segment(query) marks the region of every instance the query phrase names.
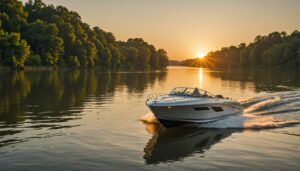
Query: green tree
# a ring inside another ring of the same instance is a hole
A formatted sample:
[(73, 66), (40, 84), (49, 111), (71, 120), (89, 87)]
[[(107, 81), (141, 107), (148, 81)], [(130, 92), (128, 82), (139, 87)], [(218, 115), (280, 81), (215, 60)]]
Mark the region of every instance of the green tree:
[(249, 58), (250, 52), (249, 48), (243, 48), (240, 52), (240, 64), (238, 64), (242, 67), (246, 67), (249, 66)]
[(102, 52), (101, 50), (100, 59), (100, 65), (102, 65), (104, 67), (110, 67), (111, 65), (111, 60), (112, 58), (111, 53), (109, 49), (110, 48), (104, 48)]
[(48, 65), (52, 66), (57, 64), (57, 62), (61, 56), (64, 49), (63, 42), (61, 38), (57, 36), (58, 34), (58, 30), (55, 24), (48, 24), (38, 19), (35, 23), (28, 24), (27, 29), (24, 35), (25, 39), (28, 41), (34, 54), (37, 54), (41, 56), (41, 61), (43, 65)]
[(22, 24), (23, 26), (26, 22), (26, 21), (28, 14), (24, 9), (24, 8), (21, 1), (15, 0), (1, 0), (0, 5), (0, 20), (2, 20), (2, 25), (4, 30), (8, 32), (20, 32), (21, 30)]
[(130, 47), (128, 48), (127, 49), (127, 56), (125, 58), (125, 62), (128, 68), (133, 68), (137, 65), (138, 53), (138, 49), (134, 47)]
[(67, 23), (63, 21), (63, 22), (58, 23), (57, 26), (59, 30), (59, 34), (57, 35), (63, 39), (64, 45), (64, 49), (65, 49), (64, 53), (64, 57), (66, 58), (71, 55), (72, 51), (71, 53), (72, 46), (75, 43), (76, 39), (75, 30), (73, 26), (69, 23)]
[(88, 41), (85, 43), (85, 48), (87, 53), (88, 63), (89, 66), (94, 66), (96, 58), (97, 53), (97, 49), (96, 47), (92, 42)]
[(26, 41), (20, 39), (20, 34), (18, 33), (6, 33), (2, 30), (0, 30), (0, 58), (1, 63), (5, 66), (8, 66), (14, 69), (22, 69), (24, 68), (24, 64), (28, 57), (30, 53), (30, 48), (27, 44)]
[(80, 65), (80, 63), (77, 56), (71, 56), (70, 55), (69, 60), (68, 62), (69, 66), (74, 67), (79, 67)]
[(151, 52), (150, 59), (150, 67), (154, 69), (160, 68), (159, 67), (159, 60), (158, 53), (153, 45), (150, 45), (149, 48)]
[(293, 49), (293, 45), (290, 43), (283, 43), (285, 44), (281, 44), (282, 52), (282, 56), (284, 63), (283, 62), (284, 67), (288, 67), (291, 68), (296, 66), (296, 59), (294, 59), (296, 55), (296, 50), (294, 53)]
[[(253, 67), (251, 68), (260, 67), (267, 67), (272, 68), (276, 67), (293, 68), (299, 67), (300, 65), (298, 57), (298, 50), (300, 46), (300, 33), (296, 30), (289, 35), (285, 32), (273, 32), (265, 36), (257, 36), (252, 43), (247, 46), (246, 44), (241, 44), (237, 47), (232, 46), (223, 48), (214, 52), (210, 52), (207, 56), (205, 60), (213, 64), (212, 66), (217, 67)], [(183, 62), (184, 65), (194, 66), (198, 66), (197, 59), (190, 59)]]
[(37, 54), (33, 55), (35, 54), (31, 54), (28, 58), (25, 64), (29, 66), (37, 66), (41, 65), (41, 59), (39, 55)]
[[(78, 62), (81, 67), (91, 67), (97, 64), (104, 68), (109, 68), (116, 69), (121, 67), (128, 68), (134, 68), (145, 69), (150, 67), (155, 69), (160, 67), (160, 59), (155, 47), (149, 44), (140, 38), (129, 39), (125, 42), (117, 41), (113, 33), (105, 31), (98, 27), (91, 28), (88, 24), (83, 22), (79, 14), (62, 6), (47, 5), (41, 0), (30, 0), (23, 6), (21, 2), (17, 0), (2, 0), (0, 4), (0, 21), (3, 25), (3, 30), (9, 33), (16, 32), (18, 36), (26, 40), (30, 46), (30, 55), (25, 64), (32, 66), (42, 65), (50, 66), (61, 65), (78, 66)], [(19, 57), (11, 58), (11, 63), (18, 63), (15, 67), (19, 67), (25, 63), (19, 64)], [(5, 57), (6, 64), (9, 58)], [(21, 42), (25, 45), (23, 40), (18, 40)], [(8, 37), (13, 35), (5, 35)]]
[(159, 65), (160, 68), (164, 68), (167, 67), (168, 63), (168, 59), (167, 52), (165, 50), (161, 49), (158, 50)]
[(136, 67), (140, 69), (144, 69), (149, 68), (149, 64), (151, 53), (151, 52), (148, 47), (140, 47), (139, 46), (138, 51), (137, 65)]
[(297, 55), (296, 60), (298, 68), (300, 68), (300, 47), (297, 51)]
[(120, 65), (121, 59), (121, 54), (118, 48), (114, 46), (110, 46), (109, 48), (111, 53), (111, 66), (112, 68), (116, 68)]
[(270, 48), (265, 51), (264, 50), (263, 57), (263, 64), (269, 67), (280, 67), (282, 50), (281, 49), (280, 45), (276, 45), (271, 48)]

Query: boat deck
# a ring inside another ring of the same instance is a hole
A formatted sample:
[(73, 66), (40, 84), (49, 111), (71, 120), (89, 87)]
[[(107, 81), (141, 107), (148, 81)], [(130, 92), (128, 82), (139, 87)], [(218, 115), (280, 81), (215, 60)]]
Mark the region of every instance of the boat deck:
[(159, 95), (155, 96), (153, 95), (148, 97), (146, 103), (149, 104), (155, 104), (156, 106), (165, 105), (191, 105), (200, 104), (215, 103), (219, 103), (229, 101), (229, 99), (215, 98), (217, 97), (207, 96), (195, 96), (177, 95), (171, 95), (165, 94), (167, 95)]

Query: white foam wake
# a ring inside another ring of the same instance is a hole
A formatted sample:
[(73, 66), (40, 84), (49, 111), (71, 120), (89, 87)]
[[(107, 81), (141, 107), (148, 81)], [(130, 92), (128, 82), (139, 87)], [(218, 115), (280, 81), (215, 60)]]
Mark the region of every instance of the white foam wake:
[(146, 114), (141, 117), (140, 120), (147, 123), (158, 123), (158, 120), (156, 118), (153, 113), (150, 112)]

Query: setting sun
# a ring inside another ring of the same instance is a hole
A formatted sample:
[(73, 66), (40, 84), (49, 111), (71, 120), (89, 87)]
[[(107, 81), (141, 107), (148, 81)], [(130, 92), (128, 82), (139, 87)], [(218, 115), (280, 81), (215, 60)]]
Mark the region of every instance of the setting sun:
[(196, 57), (200, 59), (204, 58), (206, 55), (207, 54), (203, 52), (199, 52)]

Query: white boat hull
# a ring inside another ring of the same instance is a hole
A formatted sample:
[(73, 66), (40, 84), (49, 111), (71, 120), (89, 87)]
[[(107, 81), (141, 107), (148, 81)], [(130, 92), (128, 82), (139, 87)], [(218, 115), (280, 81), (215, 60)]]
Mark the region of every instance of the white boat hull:
[(231, 103), (215, 104), (207, 104), (183, 106), (153, 106), (149, 105), (149, 107), (156, 117), (160, 122), (163, 126), (168, 127), (184, 124), (191, 123), (203, 123), (210, 122), (218, 120), (223, 119), (229, 116), (239, 114), (243, 111), (242, 107), (238, 103), (230, 102)]
[(240, 114), (243, 110), (241, 104), (234, 100), (229, 98), (225, 98), (221, 95), (214, 95), (206, 91), (196, 88), (178, 87), (174, 88), (170, 94), (162, 95), (151, 95), (147, 97), (146, 103), (152, 111), (161, 124), (166, 127), (171, 127), (171, 126), (189, 123), (201, 123), (210, 122), (222, 119), (231, 115)]

